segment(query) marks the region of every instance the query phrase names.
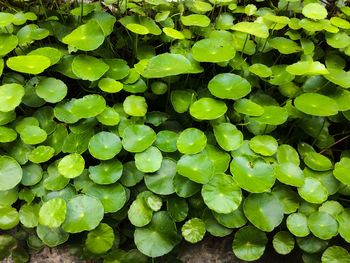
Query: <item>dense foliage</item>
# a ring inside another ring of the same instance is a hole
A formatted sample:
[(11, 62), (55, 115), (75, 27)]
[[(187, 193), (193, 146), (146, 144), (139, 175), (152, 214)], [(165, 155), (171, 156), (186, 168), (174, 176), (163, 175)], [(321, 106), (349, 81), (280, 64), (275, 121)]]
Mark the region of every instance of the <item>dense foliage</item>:
[(179, 242), (197, 243), (207, 234), (218, 237), (233, 236), (232, 252), (239, 258), (248, 261), (260, 259), (269, 243), (280, 254), (285, 255), (296, 249), (305, 262), (350, 262), (347, 244), (350, 240), (350, 152), (347, 148), (350, 135), (350, 77), (348, 59), (350, 55), (350, 9), (344, 1), (290, 0), (258, 1), (212, 0), (168, 2), (164, 0), (107, 0), (96, 3), (66, 3), (58, 1), (0, 1), (0, 135), (0, 230), (0, 259), (11, 254), (16, 263), (28, 261), (28, 249), (39, 250), (44, 246), (54, 247), (64, 243), (70, 244), (75, 252), (83, 258), (103, 258), (105, 262), (150, 262), (174, 262)]

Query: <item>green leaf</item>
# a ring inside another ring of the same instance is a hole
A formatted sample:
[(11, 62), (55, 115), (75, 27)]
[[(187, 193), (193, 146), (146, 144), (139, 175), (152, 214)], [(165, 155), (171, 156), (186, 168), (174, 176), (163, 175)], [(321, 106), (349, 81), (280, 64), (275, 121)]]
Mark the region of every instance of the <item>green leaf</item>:
[(347, 185), (350, 185), (350, 179), (348, 175), (348, 172), (350, 168), (350, 158), (346, 157), (342, 157), (339, 162), (336, 163), (334, 169), (333, 173), (336, 178), (341, 182)]
[(205, 224), (201, 219), (197, 218), (193, 218), (189, 220), (182, 226), (181, 231), (182, 235), (186, 241), (190, 242), (191, 243), (196, 243), (202, 240), (206, 232), (206, 228)]
[(350, 262), (350, 257), (349, 253), (345, 248), (338, 246), (334, 246), (336, 245), (329, 247), (323, 252), (321, 260), (322, 260), (322, 263), (330, 262), (335, 263), (341, 263)]
[(147, 61), (145, 66), (143, 70), (140, 74), (144, 77), (149, 79), (150, 78), (160, 78), (188, 73), (190, 73), (193, 68), (191, 63), (185, 56), (178, 54), (164, 53), (153, 57)]
[(146, 115), (148, 106), (147, 105), (145, 98), (140, 96), (131, 95), (127, 97), (126, 97), (123, 103), (123, 108), (125, 112), (126, 113), (131, 116), (140, 117), (142, 117)]
[(311, 152), (307, 154), (304, 159), (304, 163), (310, 168), (316, 171), (327, 171), (333, 168), (333, 165), (330, 159), (323, 155), (315, 152)]
[(247, 222), (247, 220), (245, 216), (241, 205), (239, 208), (230, 213), (226, 214), (220, 214), (216, 212), (213, 212), (213, 215), (218, 222), (222, 225), (228, 228), (240, 228), (244, 226)]
[(150, 257), (158, 257), (168, 253), (172, 250), (179, 241), (179, 237), (178, 237), (175, 223), (171, 219), (169, 215), (166, 212), (162, 211), (154, 214), (153, 218), (149, 225), (141, 228), (136, 228), (134, 233), (134, 237), (135, 243), (139, 251), (146, 255)]
[(257, 63), (255, 63), (249, 67), (249, 71), (258, 76), (262, 78), (266, 78), (272, 75), (272, 70), (267, 66), (263, 64)]
[(270, 232), (279, 225), (282, 221), (284, 216), (282, 204), (276, 196), (270, 193), (262, 193), (258, 194), (250, 194), (245, 200), (243, 205), (243, 209), (246, 216), (249, 221), (256, 227), (266, 232)]
[(271, 156), (277, 152), (278, 144), (275, 138), (269, 135), (258, 135), (254, 137), (249, 141), (249, 147), (255, 152), (264, 156)]
[(77, 177), (82, 174), (83, 171), (85, 166), (85, 162), (83, 158), (80, 154), (74, 153), (67, 155), (60, 160), (57, 167), (60, 174), (67, 178), (73, 178)]
[(103, 206), (97, 198), (86, 195), (78, 195), (69, 200), (67, 204), (67, 209), (66, 218), (62, 226), (63, 230), (69, 233), (78, 233), (84, 231), (89, 231), (93, 229), (98, 226), (103, 217), (104, 211)]
[(150, 146), (149, 148), (144, 151), (140, 153), (136, 153), (135, 156), (135, 164), (138, 170), (145, 173), (150, 173), (158, 171), (161, 167), (162, 161), (163, 159), (161, 151), (157, 148), (153, 146)]
[(128, 219), (130, 220), (131, 224), (137, 227), (142, 227), (147, 225), (151, 222), (153, 215), (153, 211), (148, 205), (145, 199), (145, 198), (140, 197), (138, 196), (132, 203), (128, 211)]
[(62, 40), (62, 42), (83, 51), (89, 51), (97, 49), (103, 43), (105, 38), (104, 33), (102, 29), (97, 21), (93, 19), (89, 21), (85, 24), (81, 25), (75, 29), (69, 34), (65, 36)]
[(350, 209), (346, 209), (338, 215), (337, 218), (336, 217), (339, 226), (338, 230), (340, 235), (346, 242), (350, 242), (350, 226), (348, 222), (349, 222), (350, 216)]
[(252, 226), (246, 226), (239, 229), (235, 234), (232, 246), (233, 253), (240, 259), (247, 261), (253, 261), (259, 259), (264, 253), (266, 245), (268, 240), (265, 233), (256, 228)]
[(113, 158), (120, 152), (122, 148), (122, 144), (120, 139), (116, 134), (109, 132), (103, 132), (105, 131), (97, 133), (90, 139), (88, 146), (89, 151), (91, 155), (95, 158), (99, 160), (109, 160)]
[(177, 139), (176, 145), (179, 152), (185, 154), (195, 154), (201, 152), (205, 147), (207, 143), (207, 138), (204, 133), (200, 130), (195, 128), (188, 128), (186, 129), (180, 133)]
[(217, 100), (210, 98), (202, 98), (194, 102), (190, 107), (190, 115), (195, 118), (199, 120), (213, 120), (218, 118), (225, 114), (227, 110), (227, 108), (226, 104), (222, 101)]
[(111, 184), (116, 182), (122, 175), (123, 171), (123, 167), (122, 163), (118, 160), (111, 160), (107, 161), (102, 161), (99, 165), (93, 166), (89, 166), (89, 178), (93, 181), (98, 184)]
[(106, 213), (114, 213), (118, 211), (123, 207), (127, 200), (125, 188), (121, 185), (118, 183), (113, 183), (115, 184), (103, 185), (91, 184), (87, 189), (83, 191), (88, 195), (96, 198), (99, 199), (103, 206), (105, 214)]
[(208, 88), (212, 95), (222, 99), (231, 99), (236, 100), (241, 98), (249, 94), (251, 90), (251, 86), (249, 82), (245, 79), (238, 75), (230, 73), (222, 73), (217, 75), (212, 79), (208, 82)]
[(0, 229), (3, 230), (9, 230), (15, 227), (19, 222), (19, 215), (16, 209), (10, 206), (3, 206), (5, 207), (0, 207), (0, 214), (2, 215), (0, 218)]
[(325, 212), (315, 212), (310, 215), (308, 219), (308, 226), (313, 235), (321, 239), (326, 240), (330, 239), (338, 234), (338, 224), (337, 222), (332, 216)]
[(181, 21), (183, 25), (188, 26), (192, 26), (205, 27), (209, 26), (210, 22), (210, 20), (207, 16), (198, 14), (190, 14), (192, 15), (185, 16), (181, 16)]
[(36, 230), (38, 236), (42, 242), (46, 245), (50, 247), (55, 247), (66, 242), (67, 241), (69, 237), (69, 233), (65, 232), (62, 228), (50, 228), (46, 226), (40, 225), (39, 224)]
[(21, 167), (16, 160), (9, 156), (3, 156), (0, 156), (0, 191), (4, 191), (9, 190), (16, 187), (21, 181), (23, 172)]
[(243, 135), (236, 127), (236, 126), (230, 123), (221, 123), (213, 127), (214, 133), (215, 138), (220, 147), (226, 151), (230, 151), (235, 150), (242, 144), (243, 140)]
[(328, 194), (328, 192), (326, 188), (322, 185), (320, 181), (314, 178), (308, 177), (306, 178), (305, 179), (304, 184), (300, 187), (298, 188), (298, 192), (301, 197), (305, 200), (311, 203), (320, 204), (327, 200)]
[(54, 198), (44, 203), (40, 209), (39, 216), (39, 224), (47, 226), (51, 228), (56, 228), (60, 226), (64, 221), (66, 217), (66, 201), (60, 198)]
[(311, 3), (307, 4), (303, 7), (302, 12), (303, 15), (308, 18), (317, 20), (321, 19), (325, 19), (327, 16), (328, 15), (327, 10), (324, 6), (318, 3)]
[(95, 57), (90, 56), (86, 55), (79, 55), (74, 57), (72, 64), (72, 70), (75, 75), (79, 78), (83, 80), (95, 81), (99, 79), (107, 72), (109, 68), (108, 64), (105, 63), (101, 60)]
[(94, 117), (100, 114), (104, 111), (106, 107), (106, 103), (105, 99), (101, 96), (96, 94), (91, 94), (93, 95), (86, 95), (83, 97), (79, 99), (74, 99), (71, 101), (71, 105), (67, 105), (69, 113), (74, 115), (79, 118), (72, 119), (68, 118), (74, 123), (80, 118), (87, 118)]
[(281, 232), (276, 233), (273, 238), (273, 246), (276, 252), (282, 255), (286, 255), (288, 254), (293, 250), (295, 242), (293, 237), (289, 232), (283, 231), (279, 231)]
[(22, 85), (14, 83), (10, 83), (12, 84), (5, 84), (1, 86), (0, 87), (0, 111), (3, 112), (9, 112), (13, 111), (16, 107), (20, 105), (21, 102), (24, 95), (24, 89)]
[(266, 191), (274, 185), (275, 181), (275, 173), (272, 166), (261, 159), (251, 160), (246, 157), (242, 156), (238, 156), (233, 158), (230, 166), (230, 170), (234, 180), (240, 187), (247, 191), (254, 193), (261, 193)]
[(19, 219), (21, 223), (22, 224), (26, 227), (29, 228), (33, 228), (38, 226), (38, 218), (40, 206), (37, 204), (23, 204), (19, 210)]
[(11, 57), (7, 60), (6, 64), (9, 68), (15, 71), (28, 74), (32, 74), (36, 75), (41, 73), (51, 65), (51, 62), (49, 58), (45, 56), (39, 55), (22, 55), (20, 56)]
[(177, 164), (177, 171), (180, 175), (184, 176), (197, 183), (204, 184), (208, 183), (213, 176), (215, 171), (213, 162), (209, 159), (207, 155), (203, 153), (191, 155), (183, 155), (180, 159)]
[(271, 39), (268, 42), (271, 47), (278, 50), (280, 54), (290, 54), (295, 53), (301, 51), (301, 48), (293, 41), (289, 39), (282, 37), (275, 37)]
[(234, 110), (238, 112), (239, 113), (251, 116), (261, 116), (264, 112), (264, 108), (251, 100), (243, 98), (243, 99), (236, 100), (234, 103)]
[(285, 184), (297, 187), (301, 187), (304, 183), (304, 176), (303, 171), (298, 167), (300, 166), (293, 163), (284, 162), (286, 163), (284, 163), (278, 164), (278, 165), (274, 167), (276, 178), (281, 182)]
[(269, 32), (267, 27), (265, 24), (256, 22), (240, 22), (235, 24), (230, 28), (232, 29), (236, 31), (237, 31), (253, 35), (260, 38), (268, 38), (269, 34)]
[(155, 146), (163, 152), (169, 153), (170, 152), (175, 152), (177, 149), (177, 145), (178, 134), (175, 132), (167, 130), (163, 130), (159, 132), (158, 131), (156, 138), (155, 143), (154, 141)]
[(210, 62), (214, 63), (230, 61), (229, 60), (235, 57), (236, 51), (231, 41), (226, 41), (220, 38), (209, 38), (207, 39), (203, 39), (196, 42), (192, 47), (192, 55), (195, 60), (199, 62)]
[(88, 250), (95, 254), (101, 254), (106, 252), (112, 248), (114, 242), (115, 236), (113, 230), (108, 224), (102, 223), (101, 223), (97, 228), (88, 233), (87, 238), (85, 242), (85, 244)]
[(149, 126), (136, 124), (138, 125), (131, 125), (126, 128), (123, 133), (122, 138), (122, 144), (124, 149), (130, 152), (142, 152), (152, 145), (156, 138), (156, 134), (155, 133)]
[[(103, 91), (109, 93), (116, 93), (122, 90), (123, 88), (123, 84), (120, 82), (111, 78), (101, 78), (98, 83), (98, 87)], [(107, 71), (106, 75), (108, 73)]]
[(293, 213), (288, 216), (286, 222), (288, 230), (295, 236), (300, 237), (306, 237), (310, 232), (308, 225), (308, 220), (307, 216), (301, 213)]
[(18, 43), (18, 40), (16, 36), (11, 34), (0, 34), (0, 44), (1, 42), (0, 49), (0, 56), (3, 56), (7, 54), (17, 47)]
[(311, 61), (307, 60), (309, 61), (300, 61), (286, 67), (286, 71), (291, 74), (296, 75), (324, 75), (329, 73), (328, 71), (323, 64), (318, 61)]
[(205, 203), (210, 209), (218, 213), (225, 214), (231, 213), (236, 210), (239, 206), (242, 200), (242, 194), (241, 190), (238, 186), (234, 181), (231, 176), (224, 174), (215, 174), (208, 183), (203, 186), (202, 191), (202, 196)]
[(324, 95), (319, 94), (315, 93), (304, 93), (296, 98), (294, 101), (294, 104), (297, 109), (307, 114), (317, 116), (330, 116), (334, 115), (338, 113), (338, 106), (336, 102), (332, 99)]
[(39, 82), (35, 90), (37, 95), (41, 98), (45, 100), (46, 102), (55, 103), (62, 101), (67, 94), (68, 89), (65, 83), (62, 81), (58, 79), (52, 78), (44, 78), (39, 81)]

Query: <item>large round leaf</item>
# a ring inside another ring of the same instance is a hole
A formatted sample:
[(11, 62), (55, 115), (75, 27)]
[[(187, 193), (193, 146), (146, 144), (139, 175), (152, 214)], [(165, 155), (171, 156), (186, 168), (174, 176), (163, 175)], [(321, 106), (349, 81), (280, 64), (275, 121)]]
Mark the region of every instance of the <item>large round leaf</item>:
[(254, 137), (249, 141), (249, 147), (255, 152), (264, 156), (271, 156), (277, 152), (278, 145), (277, 140), (273, 137), (269, 135), (258, 135)]
[(112, 213), (116, 212), (122, 208), (125, 203), (127, 198), (125, 188), (120, 184), (118, 183), (114, 183), (116, 184), (105, 185), (101, 185), (93, 184), (84, 191), (87, 195), (95, 197), (99, 199), (102, 204), (104, 208), (104, 212), (107, 213)]
[(179, 134), (176, 145), (177, 145), (177, 148), (181, 153), (186, 154), (195, 154), (201, 152), (205, 147), (207, 143), (207, 138), (204, 133), (200, 130), (196, 128), (187, 128)]
[(89, 231), (97, 227), (100, 222), (103, 218), (104, 211), (103, 206), (97, 198), (86, 195), (78, 195), (69, 200), (67, 204), (67, 211), (66, 218), (62, 226), (65, 231), (69, 233), (78, 233), (84, 231)]
[(286, 222), (288, 230), (295, 236), (300, 237), (304, 237), (308, 235), (309, 235), (310, 231), (308, 227), (308, 220), (307, 216), (301, 213), (293, 213), (288, 216)]
[(321, 260), (322, 260), (322, 263), (349, 263), (350, 261), (350, 257), (349, 253), (345, 248), (338, 246), (333, 246), (329, 247), (323, 252)]
[(336, 178), (341, 182), (347, 185), (350, 185), (350, 178), (349, 174), (350, 166), (350, 158), (346, 157), (342, 157), (339, 162), (336, 163), (335, 166), (333, 173)]
[(96, 134), (90, 139), (88, 147), (90, 154), (95, 158), (101, 160), (109, 160), (116, 156), (121, 150), (122, 146), (120, 138), (115, 134), (110, 132), (104, 132), (104, 131)]
[(150, 173), (155, 172), (160, 169), (162, 163), (162, 159), (163, 159), (161, 151), (156, 147), (152, 146), (149, 147), (149, 148), (144, 151), (140, 153), (136, 153), (135, 156), (135, 164), (138, 170), (145, 173)]
[(71, 109), (71, 113), (80, 118), (87, 118), (94, 117), (102, 113), (106, 107), (106, 102), (105, 100), (102, 96), (94, 94), (92, 95), (87, 95), (79, 99), (73, 99), (72, 102)]
[(230, 170), (234, 180), (243, 189), (253, 193), (261, 193), (266, 191), (274, 185), (275, 181), (275, 173), (273, 167), (262, 159), (257, 159), (252, 161), (246, 157), (242, 156), (234, 157), (230, 165)]
[(338, 234), (338, 224), (337, 222), (332, 216), (325, 212), (315, 212), (310, 215), (308, 219), (308, 226), (311, 232), (317, 237), (321, 239), (326, 240), (330, 239)]
[(148, 189), (157, 194), (164, 195), (168, 195), (174, 193), (175, 191), (173, 183), (174, 177), (176, 174), (176, 162), (173, 160), (169, 158), (164, 158), (158, 171), (152, 174), (149, 174), (145, 176), (145, 183)]
[(304, 6), (302, 10), (302, 13), (305, 17), (317, 20), (326, 18), (328, 13), (327, 14), (327, 9), (322, 5), (318, 3), (309, 3)]
[(9, 190), (16, 187), (21, 181), (23, 172), (21, 167), (17, 162), (16, 160), (11, 157), (7, 156), (0, 156), (0, 191), (4, 191)]
[(239, 258), (246, 261), (253, 261), (259, 259), (264, 253), (266, 245), (268, 240), (264, 232), (252, 226), (247, 226), (238, 230), (235, 235), (232, 245), (232, 249), (234, 254)]
[(83, 170), (84, 170), (85, 164), (84, 158), (79, 154), (75, 153), (74, 153), (67, 155), (60, 160), (57, 167), (60, 174), (67, 178), (73, 178), (77, 177), (82, 174)]
[(289, 232), (285, 231), (281, 231), (275, 234), (273, 238), (273, 246), (276, 252), (283, 255), (289, 254), (293, 249), (295, 244), (294, 238), (293, 237)]
[(99, 79), (108, 71), (109, 67), (108, 65), (101, 60), (97, 58), (91, 56), (83, 55), (79, 55), (74, 58), (74, 59), (72, 63), (72, 70), (75, 75), (81, 79), (85, 80), (94, 81), (98, 80)]
[(245, 214), (247, 218), (253, 225), (262, 230), (266, 232), (270, 232), (281, 223), (284, 217), (283, 207), (281, 203), (278, 198), (274, 195), (270, 193), (262, 193), (258, 194), (250, 194), (245, 200), (243, 205), (243, 209)]
[(264, 112), (264, 108), (258, 104), (248, 99), (243, 98), (236, 101), (235, 100), (234, 106), (234, 110), (238, 112), (239, 113), (251, 116), (261, 116)]
[(349, 222), (350, 218), (350, 209), (345, 209), (344, 211), (340, 213), (337, 217), (337, 219), (339, 226), (338, 230), (340, 235), (345, 241), (350, 242), (350, 226)]
[(193, 181), (198, 183), (205, 184), (209, 182), (215, 172), (213, 163), (206, 154), (202, 153), (192, 155), (183, 155), (180, 159), (177, 164), (177, 172), (181, 175), (186, 177)]
[(122, 175), (123, 171), (123, 167), (122, 163), (118, 160), (112, 160), (108, 161), (102, 162), (98, 165), (89, 167), (89, 178), (93, 181), (98, 184), (111, 184), (117, 181)]
[(123, 148), (129, 152), (141, 152), (145, 150), (150, 146), (152, 145), (156, 138), (156, 134), (149, 126), (143, 125), (129, 125), (124, 131), (123, 130), (122, 141)]
[(305, 177), (304, 184), (300, 187), (298, 188), (298, 192), (301, 197), (305, 200), (311, 203), (321, 204), (322, 203), (327, 200), (328, 194), (328, 192), (326, 188), (322, 185), (320, 181), (316, 179), (311, 177), (307, 177), (306, 179)]
[(231, 151), (235, 150), (242, 144), (243, 140), (243, 135), (236, 127), (236, 126), (230, 123), (221, 123), (213, 127), (214, 133), (216, 140), (220, 147), (226, 151)]
[(298, 165), (297, 165), (293, 163), (290, 163), (286, 162), (288, 163), (283, 163), (279, 164), (274, 167), (276, 178), (281, 182), (285, 184), (297, 187), (301, 187), (304, 183), (304, 176), (303, 172)]
[(198, 41), (193, 45), (192, 50), (192, 55), (195, 60), (201, 62), (210, 62), (215, 63), (228, 61), (234, 57), (236, 53), (233, 44), (228, 41), (225, 41), (218, 38), (209, 38), (207, 39), (203, 39)]
[(14, 83), (10, 83), (12, 84), (5, 84), (1, 86), (0, 87), (0, 111), (3, 112), (10, 112), (14, 110), (17, 106), (19, 106), (25, 93), (22, 85)]
[(206, 227), (204, 221), (198, 218), (193, 218), (189, 220), (183, 225), (181, 229), (182, 235), (186, 241), (187, 241), (191, 243), (196, 243), (202, 240), (204, 236), (206, 231)]
[(97, 49), (103, 43), (105, 38), (104, 33), (102, 29), (96, 20), (91, 20), (85, 24), (82, 25), (73, 30), (70, 34), (66, 35), (62, 40), (62, 42), (69, 45), (81, 50), (85, 51), (89, 51)]
[(147, 226), (140, 228), (136, 228), (134, 233), (134, 237), (135, 243), (139, 251), (146, 255), (150, 257), (158, 257), (168, 253), (172, 250), (179, 241), (176, 226), (175, 224), (167, 213), (163, 211), (154, 214), (151, 222)]
[(184, 56), (180, 54), (163, 53), (157, 56), (152, 57), (147, 63), (145, 67), (141, 73), (142, 76), (146, 78), (162, 78), (164, 77), (178, 75), (186, 73), (190, 73), (193, 68), (190, 61)]
[(332, 99), (324, 95), (319, 94), (315, 93), (304, 93), (296, 98), (294, 101), (294, 104), (297, 109), (307, 114), (317, 116), (329, 116), (334, 115), (338, 113), (338, 106), (336, 102)]
[(17, 71), (23, 73), (32, 74), (36, 75), (41, 73), (51, 65), (51, 62), (49, 58), (45, 56), (39, 55), (22, 55), (20, 56), (10, 57), (7, 61), (6, 63), (9, 68), (15, 71)]
[(215, 174), (208, 183), (203, 186), (202, 191), (202, 196), (205, 203), (210, 209), (218, 213), (225, 214), (231, 213), (236, 210), (239, 206), (242, 200), (242, 194), (241, 190), (237, 184), (236, 184), (231, 176), (224, 174)]
[(201, 120), (211, 120), (216, 119), (220, 117), (226, 113), (227, 109), (227, 108), (226, 104), (222, 101), (217, 100), (210, 98), (202, 98), (194, 102), (190, 107), (190, 114), (195, 118)]
[(56, 103), (62, 100), (63, 100), (67, 93), (67, 88), (66, 84), (62, 81), (58, 79), (52, 78), (44, 78), (42, 79), (41, 79), (36, 87), (36, 93), (39, 97), (44, 99), (46, 101), (52, 103)]
[(66, 215), (66, 203), (64, 199), (60, 198), (54, 198), (44, 203), (40, 209), (39, 214), (39, 223), (42, 225), (49, 226), (47, 227), (54, 228), (58, 227), (64, 222)]
[(142, 117), (146, 115), (148, 106), (147, 105), (145, 98), (141, 96), (129, 95), (131, 96), (126, 97), (123, 103), (123, 108), (125, 112), (126, 113), (131, 116), (140, 117)]
[(112, 227), (104, 223), (101, 223), (97, 228), (92, 231), (88, 233), (87, 238), (85, 242), (85, 244), (88, 250), (95, 254), (101, 254), (106, 252), (110, 249), (112, 248), (115, 237), (114, 234)]
[(236, 100), (246, 96), (251, 90), (251, 86), (249, 82), (245, 79), (238, 75), (231, 73), (222, 73), (217, 75), (209, 81), (208, 86), (209, 91), (216, 97), (223, 99), (231, 99)]

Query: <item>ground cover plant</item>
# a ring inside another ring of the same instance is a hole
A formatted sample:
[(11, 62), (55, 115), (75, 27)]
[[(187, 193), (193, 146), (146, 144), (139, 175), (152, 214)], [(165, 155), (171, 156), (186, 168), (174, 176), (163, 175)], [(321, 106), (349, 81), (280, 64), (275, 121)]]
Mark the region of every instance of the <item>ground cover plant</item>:
[(235, 256), (246, 261), (254, 261), (262, 256), (267, 246), (272, 246), (278, 254), (300, 253), (303, 262), (350, 262), (350, 256), (347, 250), (350, 239), (350, 154), (349, 147), (350, 101), (350, 78), (348, 58), (350, 54), (350, 8), (345, 1), (286, 0), (266, 1), (212, 0), (168, 2), (163, 0), (109, 0), (95, 2), (19, 1), (0, 1), (0, 230), (0, 259), (11, 255), (15, 263), (29, 261), (28, 251), (69, 244), (76, 255), (89, 259), (102, 259), (106, 262), (176, 262), (178, 244), (200, 242), (206, 234), (218, 237), (233, 236), (232, 249)]

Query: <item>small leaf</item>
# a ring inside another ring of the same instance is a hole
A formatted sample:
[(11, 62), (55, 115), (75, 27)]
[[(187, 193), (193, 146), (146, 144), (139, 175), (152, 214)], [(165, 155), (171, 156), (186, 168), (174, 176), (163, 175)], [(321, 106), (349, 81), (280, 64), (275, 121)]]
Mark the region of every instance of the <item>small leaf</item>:
[(182, 234), (182, 235), (186, 241), (187, 241), (191, 243), (196, 243), (202, 240), (205, 234), (206, 230), (205, 224), (201, 219), (197, 218), (193, 218), (189, 220), (182, 226), (181, 230)]

